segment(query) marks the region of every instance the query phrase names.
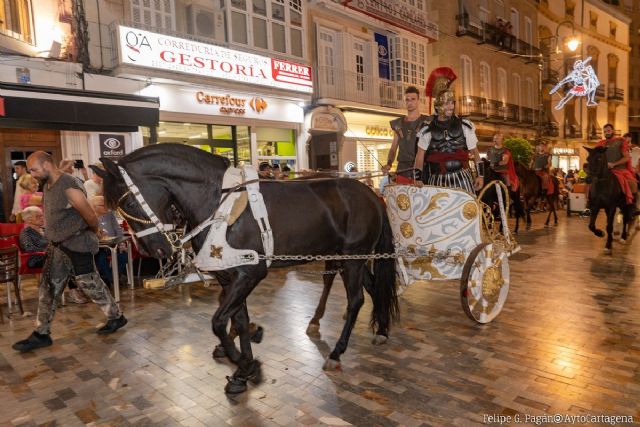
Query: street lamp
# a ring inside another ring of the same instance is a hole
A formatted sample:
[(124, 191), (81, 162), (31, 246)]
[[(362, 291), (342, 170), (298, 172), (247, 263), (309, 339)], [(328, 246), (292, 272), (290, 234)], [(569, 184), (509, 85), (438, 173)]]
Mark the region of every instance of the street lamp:
[(559, 23), (556, 28), (555, 34), (556, 46), (556, 50), (555, 48), (556, 53), (560, 53), (559, 44), (558, 45), (559, 37), (559, 30), (562, 25), (566, 25), (570, 26), (572, 31), (572, 35), (567, 42), (568, 49), (572, 52), (576, 51), (580, 44), (580, 40), (576, 37), (574, 24), (573, 21), (566, 20)]

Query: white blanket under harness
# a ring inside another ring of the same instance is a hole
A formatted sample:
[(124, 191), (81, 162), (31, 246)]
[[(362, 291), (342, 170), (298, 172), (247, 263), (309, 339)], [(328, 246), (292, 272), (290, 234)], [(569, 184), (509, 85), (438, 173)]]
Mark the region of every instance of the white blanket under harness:
[[(230, 193), (216, 211), (205, 242), (194, 261), (195, 266), (200, 270), (211, 271), (222, 270), (242, 265), (254, 265), (259, 263), (258, 253), (253, 250), (231, 248), (226, 239), (226, 233), (233, 207), (245, 191), (235, 191)], [(249, 181), (256, 181), (245, 185), (252, 213), (260, 228), (264, 251), (267, 256), (273, 255), (274, 241), (264, 200), (259, 190), (258, 175), (256, 170), (251, 166), (245, 166), (241, 169), (237, 168), (229, 168), (224, 174), (222, 189), (228, 189)], [(271, 262), (267, 260), (267, 267)]]

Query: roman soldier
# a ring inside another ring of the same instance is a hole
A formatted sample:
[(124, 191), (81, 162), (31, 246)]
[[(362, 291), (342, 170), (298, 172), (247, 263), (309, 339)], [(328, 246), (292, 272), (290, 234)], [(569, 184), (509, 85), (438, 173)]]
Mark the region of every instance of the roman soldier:
[(629, 150), (629, 145), (624, 138), (614, 136), (614, 129), (612, 124), (606, 124), (603, 129), (605, 139), (601, 140), (597, 145), (599, 147), (607, 147), (606, 155), (608, 166), (610, 170), (617, 178), (626, 199), (627, 204), (634, 204), (634, 195), (638, 190), (638, 186), (633, 167), (631, 164), (631, 158)]
[[(423, 182), (430, 185), (464, 189), (472, 193), (482, 188), (483, 180), (480, 167), (481, 159), (477, 147), (478, 141), (473, 123), (467, 119), (459, 117), (454, 113), (455, 107), (455, 95), (451, 85), (456, 78), (455, 72), (447, 67), (442, 67), (434, 70), (427, 81), (426, 94), (434, 104), (436, 113), (432, 118), (419, 132), (418, 149), (415, 160), (415, 168), (422, 173)], [(474, 181), (470, 165), (470, 154), (475, 164), (473, 173), (478, 172)]]
[(488, 150), (487, 156), (492, 170), (499, 174), (503, 182), (513, 191), (517, 191), (519, 186), (519, 182), (510, 150), (503, 145), (504, 137), (502, 133), (496, 133), (493, 138), (494, 145)]

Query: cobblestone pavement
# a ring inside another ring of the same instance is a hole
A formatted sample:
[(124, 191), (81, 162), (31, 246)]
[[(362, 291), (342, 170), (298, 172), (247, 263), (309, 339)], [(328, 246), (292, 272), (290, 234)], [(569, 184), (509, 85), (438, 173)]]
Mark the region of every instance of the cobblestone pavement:
[[(210, 318), (217, 304), (218, 288), (198, 285), (180, 290), (122, 290), (123, 308), (130, 322), (121, 332), (105, 337), (94, 334), (103, 317), (96, 305), (69, 305), (59, 310), (53, 325), (54, 345), (23, 356), (10, 349), (13, 342), (26, 337), (33, 328), (34, 317), (16, 319), (0, 324), (0, 425), (182, 425), (186, 426), (359, 425), (472, 425), (517, 420), (551, 426), (548, 414), (583, 416), (574, 425), (586, 425), (590, 420), (606, 426), (611, 419), (592, 419), (585, 416), (632, 416), (635, 422), (640, 421), (640, 279), (635, 275), (639, 260), (640, 237), (624, 246), (615, 243), (613, 256), (603, 255), (604, 241), (588, 234), (585, 219), (564, 217), (556, 228), (536, 227), (519, 235), (522, 251), (511, 258), (512, 287), (504, 310), (493, 323), (483, 326), (470, 322), (460, 307), (458, 282), (416, 283), (401, 296), (402, 319), (385, 346), (373, 347), (368, 323), (371, 304), (367, 298), (339, 372), (323, 372), (322, 364), (339, 335), (345, 303), (344, 290), (338, 282), (334, 288), (318, 340), (304, 334), (321, 292), (320, 276), (298, 271), (274, 271), (253, 293), (248, 303), (252, 319), (265, 327), (265, 338), (253, 351), (263, 363), (264, 381), (236, 399), (228, 399), (222, 391), (233, 368), (210, 357), (217, 340), (211, 333)], [(25, 290), (28, 310), (35, 311), (35, 290), (32, 285)]]

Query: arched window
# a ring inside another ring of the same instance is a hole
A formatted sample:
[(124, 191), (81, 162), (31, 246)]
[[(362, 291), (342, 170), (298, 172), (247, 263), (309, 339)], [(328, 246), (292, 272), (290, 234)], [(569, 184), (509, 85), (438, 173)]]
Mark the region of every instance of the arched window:
[(520, 74), (514, 73), (512, 77), (512, 82), (511, 99), (511, 103), (518, 106), (522, 106), (521, 85), (521, 79)]
[(30, 44), (34, 44), (33, 23), (31, 0), (0, 0), (0, 32), (11, 37), (21, 40)]
[(472, 77), (473, 75), (472, 62), (470, 58), (465, 55), (460, 56), (461, 62), (460, 68), (461, 72), (461, 79), (460, 77), (461, 85), (461, 96), (471, 96), (473, 93)]
[(481, 98), (491, 99), (491, 75), (490, 66), (485, 62), (480, 62), (480, 90), (479, 94)]
[(505, 71), (503, 68), (497, 68), (497, 90), (496, 88), (497, 96), (497, 100), (505, 105), (507, 102), (507, 90), (508, 86), (506, 69)]
[(525, 101), (526, 107), (533, 108), (535, 107), (535, 99), (534, 86), (533, 79), (527, 76), (526, 81), (526, 97)]
[(175, 7), (174, 0), (130, 0), (131, 6), (132, 22), (155, 28), (175, 31), (176, 27), (175, 18)]

